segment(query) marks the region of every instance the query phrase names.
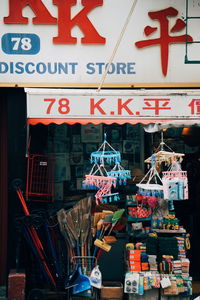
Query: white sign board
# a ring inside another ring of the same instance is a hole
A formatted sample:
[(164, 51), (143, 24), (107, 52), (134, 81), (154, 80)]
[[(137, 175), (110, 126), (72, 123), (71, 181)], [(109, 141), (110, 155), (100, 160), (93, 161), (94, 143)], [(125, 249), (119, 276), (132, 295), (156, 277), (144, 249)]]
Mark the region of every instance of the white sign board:
[(200, 92), (194, 92), (182, 94), (181, 92), (165, 91), (158, 90), (154, 91), (147, 90), (142, 93), (141, 91), (104, 90), (99, 93), (98, 91), (82, 90), (52, 89), (28, 89), (25, 89), (27, 93), (27, 118), (31, 120), (30, 123), (44, 122), (43, 120), (48, 119), (52, 122), (57, 119), (62, 121), (69, 120), (74, 120), (74, 122), (82, 122), (82, 120), (90, 121), (95, 123), (95, 119), (100, 123), (108, 120), (124, 122), (142, 122), (146, 123), (155, 122), (161, 120), (176, 120), (193, 119), (199, 122), (200, 120)]
[[(0, 86), (7, 86), (55, 86), (59, 87), (66, 86), (98, 86), (101, 81), (110, 58), (113, 58), (103, 86), (134, 86), (198, 86), (200, 71), (199, 65), (200, 59), (199, 29), (200, 23), (200, 8), (199, 1), (179, 0), (138, 0), (129, 19), (128, 16), (134, 2), (133, 0), (68, 0), (58, 1), (48, 0), (28, 1), (14, 0), (4, 0), (1, 4), (0, 16), (1, 20), (0, 26), (1, 44), (0, 69)], [(122, 30), (127, 23), (126, 31), (121, 35)]]

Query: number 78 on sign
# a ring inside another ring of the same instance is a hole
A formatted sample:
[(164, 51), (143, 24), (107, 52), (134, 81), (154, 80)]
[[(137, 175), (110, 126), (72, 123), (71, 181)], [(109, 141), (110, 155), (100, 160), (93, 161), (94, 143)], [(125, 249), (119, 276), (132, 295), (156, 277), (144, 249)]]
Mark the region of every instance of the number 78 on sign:
[(40, 50), (40, 38), (35, 34), (31, 34), (25, 33), (27, 34), (17, 33), (7, 33), (2, 36), (2, 50), (7, 54), (12, 54), (23, 55), (27, 54), (29, 55), (33, 55), (37, 54)]

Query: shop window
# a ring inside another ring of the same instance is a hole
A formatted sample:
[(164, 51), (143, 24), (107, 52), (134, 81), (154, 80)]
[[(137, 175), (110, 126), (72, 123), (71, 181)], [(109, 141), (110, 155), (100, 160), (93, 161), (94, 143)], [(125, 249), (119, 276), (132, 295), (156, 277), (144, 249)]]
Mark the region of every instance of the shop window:
[[(90, 154), (93, 152), (98, 150), (103, 141), (104, 133), (106, 133), (108, 142), (110, 143), (115, 150), (120, 152), (122, 158), (121, 165), (126, 169), (131, 169), (131, 177), (137, 180), (140, 180), (144, 173), (144, 131), (141, 124), (133, 125), (129, 124), (119, 125), (116, 124), (108, 125), (103, 124), (97, 125), (90, 124), (86, 125), (77, 124), (71, 125), (66, 124), (58, 125), (54, 124), (46, 125), (39, 124), (30, 127), (30, 140), (29, 155), (34, 154), (47, 155), (55, 158), (54, 187), (55, 192), (54, 197), (55, 201), (67, 201), (70, 196), (79, 194), (81, 195), (89, 192), (82, 189), (82, 184), (85, 174), (89, 173), (92, 167), (90, 160)], [(133, 189), (135, 186), (132, 179), (130, 179), (126, 188)], [(124, 187), (121, 187), (123, 193)]]

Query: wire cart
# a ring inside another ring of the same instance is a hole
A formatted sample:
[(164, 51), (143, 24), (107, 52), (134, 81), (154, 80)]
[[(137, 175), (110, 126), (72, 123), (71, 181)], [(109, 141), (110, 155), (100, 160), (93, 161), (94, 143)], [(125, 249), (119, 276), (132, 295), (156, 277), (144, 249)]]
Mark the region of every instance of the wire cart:
[(54, 177), (55, 161), (55, 157), (46, 155), (28, 154), (27, 170), (26, 193), (26, 201), (52, 202), (54, 201)]

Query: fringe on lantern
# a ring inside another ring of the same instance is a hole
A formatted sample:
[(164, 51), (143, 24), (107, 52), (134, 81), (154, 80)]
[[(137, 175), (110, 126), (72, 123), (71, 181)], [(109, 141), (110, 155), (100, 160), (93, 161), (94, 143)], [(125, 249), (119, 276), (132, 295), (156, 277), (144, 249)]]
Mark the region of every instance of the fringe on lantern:
[[(107, 164), (111, 165), (113, 164), (117, 164), (121, 162), (121, 155), (119, 151), (117, 151), (107, 142), (106, 138), (107, 136), (105, 132), (104, 137), (104, 141), (96, 152), (92, 152), (90, 158), (91, 163), (98, 164)], [(108, 150), (106, 150), (106, 146)]]
[(120, 200), (119, 193), (113, 193), (111, 194), (103, 195), (102, 198), (102, 203), (116, 202)]
[(91, 153), (91, 157), (90, 159), (91, 163), (100, 164), (110, 164), (108, 165), (116, 164), (121, 161), (121, 155), (119, 151), (115, 151), (116, 150), (112, 151), (99, 151)]

